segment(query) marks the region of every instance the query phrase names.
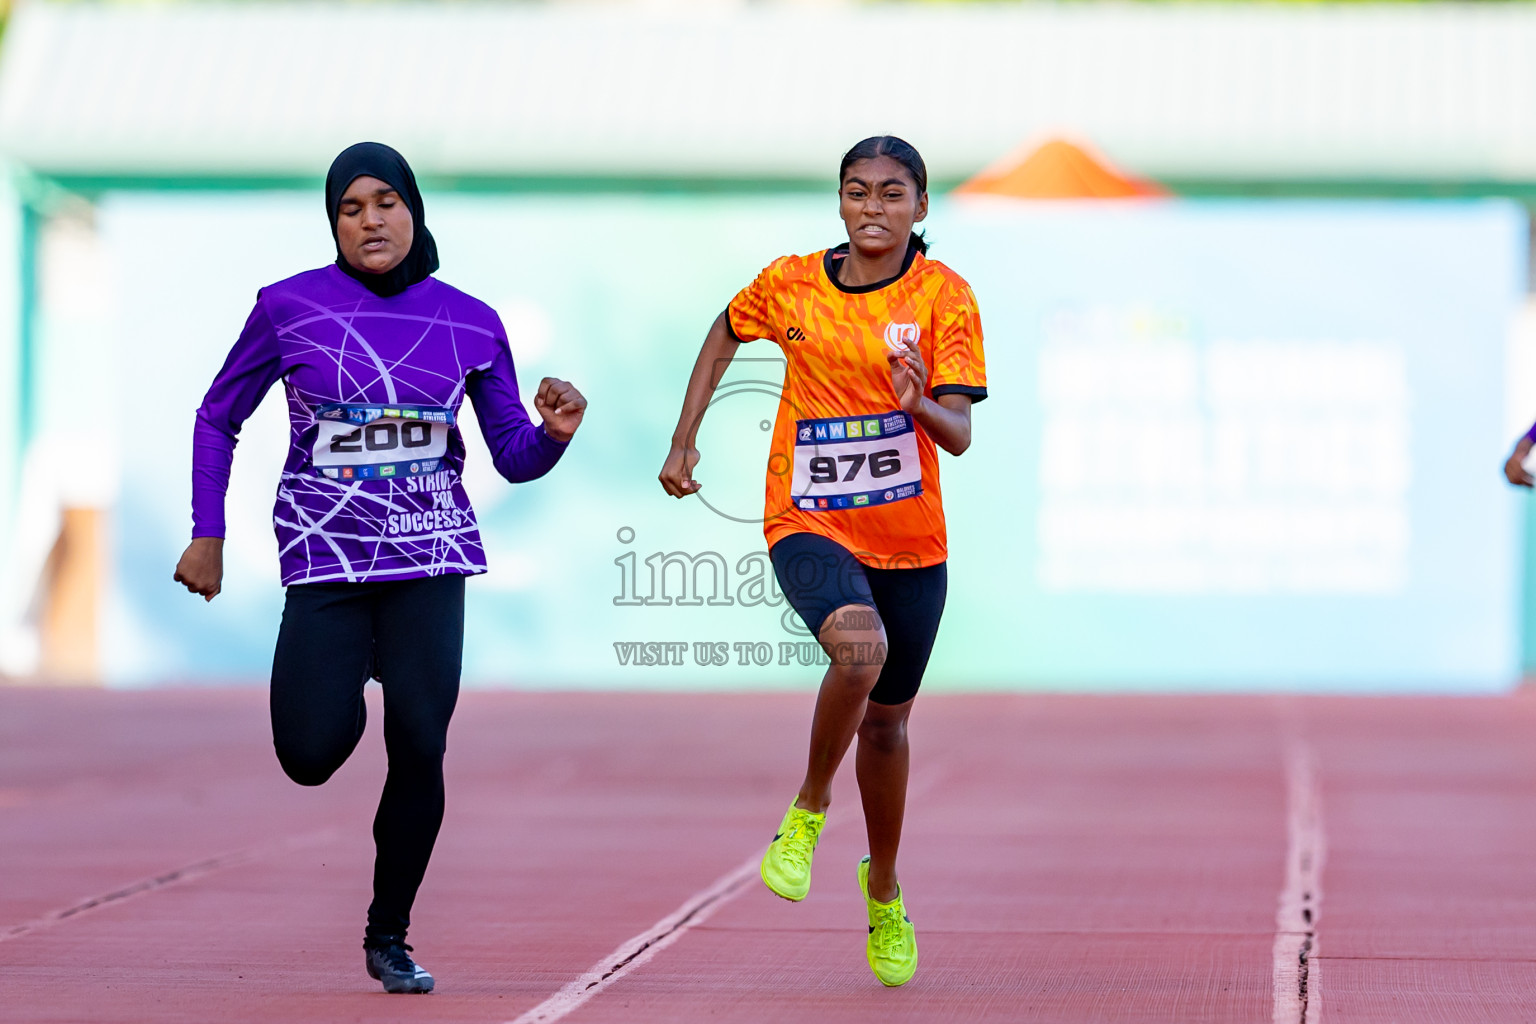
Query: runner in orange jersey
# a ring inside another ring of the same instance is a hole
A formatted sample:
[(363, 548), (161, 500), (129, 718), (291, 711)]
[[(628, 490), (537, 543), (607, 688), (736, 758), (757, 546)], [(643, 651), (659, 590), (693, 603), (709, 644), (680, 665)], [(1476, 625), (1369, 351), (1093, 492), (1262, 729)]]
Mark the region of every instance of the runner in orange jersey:
[(809, 892), (812, 856), (831, 800), (831, 781), (855, 734), (860, 738), (855, 763), (871, 849), (856, 873), (869, 910), (868, 961), (882, 984), (903, 985), (915, 972), (918, 951), (896, 872), (909, 766), (907, 722), (934, 641), (945, 598), (947, 542), (940, 492), (937, 447), (959, 456), (971, 442), (971, 405), (987, 396), (980, 318), (969, 285), (949, 268), (926, 257), (927, 243), (911, 229), (927, 214), (926, 169), (916, 149), (899, 139), (885, 135), (861, 141), (843, 157), (839, 179), (840, 212), (850, 241), (829, 251), (777, 259), (735, 297), (710, 329), (690, 378), (678, 426), (659, 481), (678, 498), (697, 492), (695, 437), (714, 390), (742, 342), (771, 338), (788, 360), (768, 466), (764, 516), (766, 537), (780, 587), (832, 661), (818, 693), (805, 778), (763, 859), (761, 876), (773, 893), (798, 902)]

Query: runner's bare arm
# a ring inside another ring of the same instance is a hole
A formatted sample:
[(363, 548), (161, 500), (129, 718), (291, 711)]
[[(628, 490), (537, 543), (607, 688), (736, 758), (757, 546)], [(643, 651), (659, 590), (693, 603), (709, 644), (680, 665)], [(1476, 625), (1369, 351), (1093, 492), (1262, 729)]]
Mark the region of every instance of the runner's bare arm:
[(951, 454), (958, 456), (966, 451), (971, 441), (971, 412), (972, 400), (969, 396), (961, 394), (945, 394), (936, 399), (925, 398), (914, 416), (939, 446)]
[(721, 312), (709, 330), (691, 373), (677, 427), (673, 434), (671, 448), (658, 479), (668, 494), (680, 498), (696, 492), (701, 486), (691, 475), (701, 456), (695, 446), (698, 429), (715, 389), (741, 344), (732, 334), (725, 313)]
[(963, 454), (971, 443), (971, 397), (961, 394), (945, 394), (934, 400), (923, 395), (929, 371), (918, 349), (904, 347), (899, 351), (887, 351), (887, 358), (891, 368), (893, 388), (901, 405), (941, 448), (956, 456)]

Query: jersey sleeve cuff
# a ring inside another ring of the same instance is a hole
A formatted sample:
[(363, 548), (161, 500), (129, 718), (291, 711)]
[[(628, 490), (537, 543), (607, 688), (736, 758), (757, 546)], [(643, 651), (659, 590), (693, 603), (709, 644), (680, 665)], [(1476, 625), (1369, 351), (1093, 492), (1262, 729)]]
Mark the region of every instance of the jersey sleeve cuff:
[(552, 437), (547, 430), (545, 424), (541, 423), (536, 426), (536, 433), (541, 442), (554, 446), (560, 450), (564, 450), (569, 444), (571, 440), (561, 441)]
[(726, 324), (728, 333), (732, 339), (739, 343), (745, 343), (750, 339), (744, 339), (737, 334), (733, 326), (729, 305), (724, 311), (724, 317)]
[(983, 386), (959, 384), (940, 384), (932, 387), (931, 393), (936, 398), (951, 394), (959, 394), (969, 396), (972, 400), (973, 404), (985, 400), (988, 395), (987, 388)]

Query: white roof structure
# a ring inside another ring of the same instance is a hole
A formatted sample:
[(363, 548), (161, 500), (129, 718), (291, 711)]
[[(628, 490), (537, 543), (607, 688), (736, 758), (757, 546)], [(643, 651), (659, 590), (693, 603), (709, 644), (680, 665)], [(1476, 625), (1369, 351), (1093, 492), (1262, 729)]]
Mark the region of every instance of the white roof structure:
[(565, 175), (820, 179), (855, 139), (884, 131), (903, 135), (924, 151), (935, 179), (964, 177), (1024, 143), (1059, 134), (1087, 140), (1137, 173), (1176, 178), (1536, 181), (1536, 7), (1529, 5), (1278, 6), (1046, 5), (673, 6), (281, 3), (152, 5), (56, 4), (35, 0), (15, 10), (0, 53), (0, 155), (52, 174), (317, 175), (341, 146), (364, 137), (393, 142), (427, 175)]

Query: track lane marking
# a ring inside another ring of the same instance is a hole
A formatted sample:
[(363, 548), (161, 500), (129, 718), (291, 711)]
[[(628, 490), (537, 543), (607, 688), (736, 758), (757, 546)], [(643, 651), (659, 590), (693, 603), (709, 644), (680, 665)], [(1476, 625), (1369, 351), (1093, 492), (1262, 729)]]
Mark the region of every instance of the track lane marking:
[(715, 881), (712, 885), (688, 898), (679, 908), (645, 931), (623, 943), (611, 953), (544, 1001), (513, 1020), (508, 1024), (549, 1024), (567, 1015), (607, 987), (620, 976), (619, 972), (639, 967), (676, 942), (689, 930), (708, 919), (713, 913), (747, 889), (750, 882), (757, 874), (762, 854), (755, 854)]
[(1293, 728), (1285, 728), (1282, 735), (1282, 753), (1286, 790), (1287, 818), (1287, 844), (1285, 878), (1279, 894), (1272, 957), (1273, 1024), (1321, 1024), (1322, 1010), (1318, 981), (1318, 934), (1322, 870), (1326, 846), (1319, 781), (1313, 747)]
[[(682, 938), (688, 931), (704, 922), (717, 911), (751, 888), (751, 882), (758, 877), (762, 854), (760, 849), (708, 887), (685, 900), (682, 905), (648, 929), (625, 942), (582, 974), (542, 1002), (505, 1024), (550, 1024), (563, 1018)], [(944, 773), (943, 766), (937, 766), (908, 785), (908, 800), (925, 795), (937, 785)], [(829, 822), (822, 834), (834, 824)]]
[(329, 827), (274, 842), (229, 852), (143, 879), (86, 899), (74, 905), (47, 913), (34, 919), (4, 928), (0, 933), (0, 944), (67, 922), (136, 897), (205, 877), (223, 870), (256, 862), (269, 856), (331, 841), (338, 835), (336, 828)]

